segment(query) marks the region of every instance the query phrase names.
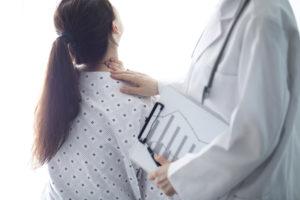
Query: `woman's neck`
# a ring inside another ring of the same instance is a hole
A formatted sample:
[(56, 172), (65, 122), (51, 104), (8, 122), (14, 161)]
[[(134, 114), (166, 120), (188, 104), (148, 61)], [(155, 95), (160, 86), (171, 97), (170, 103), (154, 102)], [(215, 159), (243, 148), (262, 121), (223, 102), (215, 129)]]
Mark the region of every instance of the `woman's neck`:
[(99, 64), (100, 65), (94, 66), (87, 66), (85, 70), (90, 71), (109, 71), (109, 69), (105, 64), (105, 62), (109, 60), (111, 58), (118, 59), (118, 48), (117, 44), (113, 43), (114, 42), (109, 42), (109, 43), (108, 47), (107, 52), (102, 60)]
[(112, 44), (110, 43), (108, 47), (107, 53), (106, 54), (102, 60), (101, 64), (102, 63), (104, 63), (104, 62), (109, 60), (111, 58), (118, 59), (118, 48), (117, 44)]

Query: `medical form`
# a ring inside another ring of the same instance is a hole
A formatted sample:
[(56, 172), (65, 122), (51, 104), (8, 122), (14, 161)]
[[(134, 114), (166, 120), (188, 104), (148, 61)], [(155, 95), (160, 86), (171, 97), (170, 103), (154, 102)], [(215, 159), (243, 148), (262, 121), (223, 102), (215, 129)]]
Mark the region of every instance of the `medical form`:
[[(145, 124), (139, 135), (139, 144), (133, 147), (133, 161), (140, 165), (146, 165), (145, 156), (146, 154), (142, 149), (152, 156), (155, 154), (162, 155), (170, 161), (174, 161), (182, 157), (188, 153), (196, 153), (198, 152), (220, 134), (221, 134), (228, 128), (228, 124), (211, 111), (201, 105), (197, 104), (180, 93), (171, 87), (168, 87), (159, 100), (154, 106), (149, 116), (146, 120)], [(143, 155), (143, 161), (139, 163), (139, 157)], [(153, 171), (153, 160), (148, 162), (152, 162), (151, 166)]]

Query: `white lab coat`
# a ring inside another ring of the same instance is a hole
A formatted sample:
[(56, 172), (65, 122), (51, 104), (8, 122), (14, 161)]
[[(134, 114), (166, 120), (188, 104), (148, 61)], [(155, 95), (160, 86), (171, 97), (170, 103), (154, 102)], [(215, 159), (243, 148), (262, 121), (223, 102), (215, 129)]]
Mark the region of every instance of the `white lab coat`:
[[(251, 0), (235, 27), (215, 76), (211, 92), (205, 100), (204, 105), (216, 112), (229, 123), (229, 129), (214, 140), (209, 146), (199, 153), (195, 154), (189, 154), (171, 164), (168, 173), (170, 181), (179, 195), (184, 200), (212, 200), (217, 199), (236, 200), (240, 199), (247, 200), (293, 200), (300, 199), (300, 128), (299, 130), (300, 116), (296, 116), (299, 105), (300, 81), (300, 41), (296, 23), (288, 0)], [(172, 85), (189, 97), (199, 102), (201, 101), (203, 90), (208, 81), (214, 63), (219, 53), (228, 32), (230, 26), (245, 0), (222, 0), (215, 14), (198, 43), (193, 54), (191, 68), (184, 83)], [(164, 92), (165, 84), (159, 83), (160, 94)]]

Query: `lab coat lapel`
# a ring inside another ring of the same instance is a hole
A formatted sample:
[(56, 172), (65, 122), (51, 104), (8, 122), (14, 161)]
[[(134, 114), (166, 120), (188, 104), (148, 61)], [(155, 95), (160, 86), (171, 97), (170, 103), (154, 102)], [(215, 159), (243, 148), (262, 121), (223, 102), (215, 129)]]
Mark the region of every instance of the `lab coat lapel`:
[[(227, 28), (226, 25), (228, 21), (232, 21), (236, 15), (238, 11), (241, 6), (241, 2), (243, 2), (243, 0), (223, 0), (219, 6), (216, 13), (213, 15), (212, 20), (211, 20), (201, 36), (193, 52), (193, 57), (192, 55), (193, 63), (194, 63), (198, 61), (205, 51), (215, 43), (221, 39), (221, 38), (226, 37)], [(218, 53), (220, 52), (215, 52)]]
[(204, 51), (214, 43), (221, 35), (222, 31), (221, 22), (217, 17), (218, 16), (214, 16), (204, 31), (199, 40), (197, 45), (194, 50), (193, 54), (192, 58), (193, 57), (194, 62), (196, 62), (200, 56), (204, 53)]
[[(197, 86), (197, 88), (193, 88), (189, 87), (189, 91), (197, 90), (197, 92), (200, 96), (196, 99), (202, 99), (202, 96), (204, 89), (208, 84), (213, 68), (218, 56), (221, 51), (227, 36), (232, 25), (238, 12), (241, 8), (245, 0), (224, 0), (220, 5), (216, 15), (209, 25), (207, 29), (204, 33), (197, 46), (192, 59), (192, 73), (190, 81), (194, 82)], [(199, 78), (199, 73), (201, 75)]]

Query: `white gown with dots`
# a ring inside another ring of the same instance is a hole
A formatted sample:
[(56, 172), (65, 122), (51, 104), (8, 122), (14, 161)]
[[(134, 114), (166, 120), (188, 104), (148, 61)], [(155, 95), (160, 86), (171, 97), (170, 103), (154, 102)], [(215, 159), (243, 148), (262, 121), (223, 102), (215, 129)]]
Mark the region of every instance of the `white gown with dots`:
[(145, 119), (153, 105), (153, 99), (126, 95), (119, 92), (120, 87), (123, 83), (110, 78), (110, 73), (106, 72), (81, 72), (80, 77), (79, 85), (82, 97), (80, 105), (81, 109), (77, 117), (72, 123), (69, 137), (55, 156), (51, 159), (47, 165), (49, 174), (49, 181), (43, 193), (43, 199), (50, 200), (130, 200), (147, 199), (152, 200), (168, 199), (154, 184), (147, 180), (147, 176), (145, 172), (132, 164), (128, 158), (128, 150), (135, 141)]

